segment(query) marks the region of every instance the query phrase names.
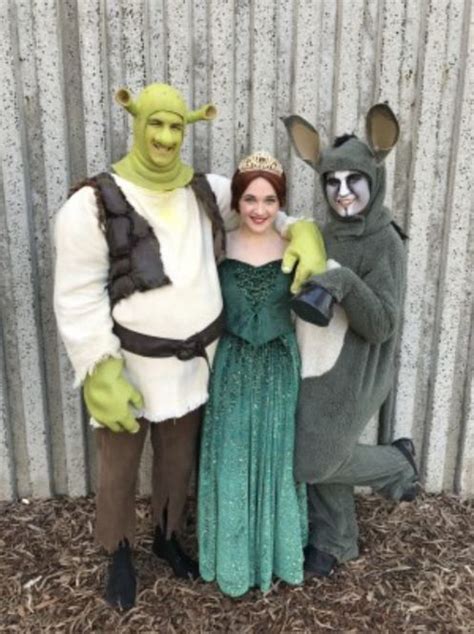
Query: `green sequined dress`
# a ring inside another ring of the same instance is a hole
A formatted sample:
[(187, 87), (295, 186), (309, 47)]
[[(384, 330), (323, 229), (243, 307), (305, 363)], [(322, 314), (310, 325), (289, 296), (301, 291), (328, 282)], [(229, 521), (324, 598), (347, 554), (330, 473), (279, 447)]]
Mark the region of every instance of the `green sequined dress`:
[(292, 585), (303, 581), (303, 548), (306, 529), (306, 500), (303, 485), (296, 487), (293, 476), (293, 462), (295, 415), (299, 381), (299, 357), (289, 309), (291, 278), (281, 272), (281, 261), (274, 261), (257, 267), (228, 258), (218, 267), (225, 306), (226, 330), (218, 345), (211, 378), (210, 393), (203, 426), (200, 460), (198, 529), (200, 573), (206, 581), (216, 580), (221, 590), (230, 596), (239, 596), (255, 585), (268, 591), (274, 575)]

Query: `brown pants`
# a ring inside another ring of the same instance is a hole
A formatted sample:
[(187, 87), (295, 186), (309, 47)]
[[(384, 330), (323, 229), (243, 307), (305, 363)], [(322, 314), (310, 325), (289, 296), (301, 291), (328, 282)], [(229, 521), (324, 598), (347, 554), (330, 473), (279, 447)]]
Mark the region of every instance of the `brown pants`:
[(151, 424), (145, 419), (140, 420), (140, 429), (135, 435), (127, 432), (115, 433), (107, 429), (98, 429), (96, 433), (98, 464), (98, 489), (96, 499), (96, 541), (110, 553), (116, 550), (120, 542), (126, 538), (132, 547), (135, 539), (135, 494), (140, 461), (148, 428), (150, 429), (153, 452), (152, 487), (152, 501), (153, 521), (163, 529), (168, 537), (177, 529), (183, 512), (191, 475), (196, 462), (201, 415), (202, 410), (198, 409), (180, 418)]

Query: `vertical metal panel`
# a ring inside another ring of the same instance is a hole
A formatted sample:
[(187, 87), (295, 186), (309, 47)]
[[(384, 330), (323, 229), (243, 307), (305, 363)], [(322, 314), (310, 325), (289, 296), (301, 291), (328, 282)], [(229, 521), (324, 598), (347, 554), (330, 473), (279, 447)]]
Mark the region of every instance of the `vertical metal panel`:
[[(398, 431), (412, 430), (419, 444), (423, 445), (423, 467), (427, 488), (433, 491), (453, 488), (460, 427), (460, 396), (455, 384), (464, 384), (467, 363), (456, 357), (456, 342), (460, 336), (466, 338), (466, 325), (458, 321), (457, 317), (468, 291), (462, 275), (456, 274), (459, 263), (466, 264), (466, 248), (470, 214), (465, 206), (462, 219), (453, 212), (452, 187), (450, 183), (454, 173), (456, 160), (466, 161), (467, 148), (463, 149), (458, 140), (461, 129), (458, 101), (462, 93), (463, 80), (461, 59), (466, 60), (467, 32), (465, 26), (467, 3), (452, 3), (431, 2), (426, 4), (423, 20), (426, 25), (425, 46), (419, 67), (421, 88), (419, 92), (415, 134), (416, 144), (412, 167), (413, 183), (410, 198), (409, 235), (409, 277), (400, 363), (397, 426)], [(469, 178), (464, 178), (462, 195), (467, 203), (470, 189)]]
[(336, 133), (357, 131), (359, 119), (359, 105), (360, 83), (370, 83), (374, 80), (371, 73), (363, 78), (361, 74), (362, 66), (362, 44), (364, 21), (364, 0), (355, 0), (351, 2), (346, 0), (336, 3), (338, 14), (338, 24), (334, 91), (336, 100), (333, 115), (333, 129)]
[[(226, 162), (219, 171), (224, 174), (232, 174), (236, 164), (248, 153), (250, 146), (250, 132), (251, 124), (250, 115), (251, 75), (250, 66), (251, 62), (249, 54), (251, 43), (251, 31), (250, 0), (243, 0), (234, 4), (234, 16), (232, 12), (232, 2), (225, 7), (225, 23), (226, 27), (222, 32), (223, 44), (227, 44), (227, 57), (222, 60), (224, 66), (220, 66), (221, 54), (217, 48), (211, 52), (212, 67), (216, 69), (216, 78), (223, 72), (233, 84), (232, 90), (226, 89), (226, 83), (222, 87), (221, 98), (227, 92), (229, 98), (233, 99), (233, 112), (229, 111), (226, 122), (226, 136), (221, 137), (222, 130), (211, 128), (212, 138), (224, 140), (222, 147), (229, 148), (229, 154), (226, 154)], [(220, 31), (218, 23), (214, 22), (217, 13), (210, 13), (211, 39), (216, 26)], [(213, 94), (213, 99), (220, 104), (217, 100), (218, 96)]]
[[(231, 174), (235, 164), (234, 117), (236, 113), (234, 106), (235, 92), (233, 80), (235, 71), (234, 62), (239, 66), (241, 58), (245, 66), (245, 61), (248, 56), (248, 45), (246, 21), (248, 14), (248, 2), (236, 3), (241, 6), (239, 10), (239, 21), (234, 40), (234, 3), (230, 0), (209, 0), (209, 9), (210, 31), (209, 35), (210, 57), (210, 100), (219, 107), (219, 118), (211, 125), (211, 168), (213, 172), (224, 174)], [(240, 76), (235, 89), (246, 92)], [(238, 38), (236, 34), (244, 36), (243, 41)], [(247, 127), (247, 122), (241, 120), (241, 124)]]
[(432, 396), (432, 413), (430, 423), (430, 432), (427, 443), (426, 487), (433, 491), (452, 487), (460, 439), (462, 435), (462, 408), (465, 384), (464, 377), (468, 363), (469, 331), (465, 326), (472, 303), (473, 259), (469, 249), (469, 241), (473, 195), (472, 176), (473, 155), (472, 150), (472, 111), (469, 107), (469, 92), (473, 89), (467, 78), (460, 77), (459, 61), (465, 58), (468, 69), (472, 60), (472, 50), (467, 41), (468, 30), (463, 20), (463, 12), (459, 6), (451, 5), (450, 12), (444, 97), (446, 103), (449, 94), (459, 116), (454, 116), (453, 108), (443, 114), (452, 120), (449, 136), (451, 143), (445, 143), (448, 155), (448, 174), (445, 204), (444, 228), (440, 255), (442, 295), (438, 300), (438, 323), (435, 342), (436, 358)]
[[(404, 4), (402, 0), (397, 0), (393, 2), (384, 2), (380, 9), (378, 22), (376, 26), (378, 33), (379, 48), (377, 57), (380, 61), (378, 68), (378, 75), (375, 90), (372, 98), (374, 102), (384, 99), (388, 101), (396, 111), (400, 113), (400, 96), (399, 91), (401, 72), (404, 29), (401, 28), (395, 31), (389, 28), (390, 24), (396, 23), (402, 25), (404, 20)], [(400, 146), (400, 141), (398, 146), (389, 156), (386, 161), (387, 176), (386, 197), (386, 205), (392, 209), (395, 216), (393, 192), (394, 171), (397, 153)], [(374, 58), (373, 65), (377, 68)]]
[(24, 104), (20, 80), (21, 68), (15, 6), (9, 13), (7, 6), (3, 5), (0, 25), (1, 53), (1, 63), (3, 70), (3, 93), (4, 97), (3, 122), (5, 127), (3, 135), (3, 176), (6, 219), (12, 283), (7, 311), (15, 311), (6, 316), (7, 339), (16, 337), (16, 379), (20, 384), (19, 394), (23, 411), (21, 415), (24, 426), (24, 438), (28, 459), (28, 477), (22, 476), (23, 481), (29, 481), (29, 487), (33, 495), (41, 497), (50, 495), (50, 469), (42, 360), (40, 348), (41, 332), (38, 320), (38, 307), (36, 257), (32, 235), (32, 193), (29, 182), (28, 158), (26, 154), (25, 121)]
[(429, 266), (431, 240), (435, 238), (433, 231), (439, 222), (440, 208), (432, 204), (433, 198), (438, 195), (436, 167), (437, 148), (437, 116), (440, 106), (441, 88), (443, 80), (439, 52), (443, 47), (446, 30), (446, 14), (438, 2), (438, 14), (432, 12), (433, 3), (426, 3), (420, 26), (426, 33), (424, 46), (420, 51), (414, 121), (412, 128), (413, 142), (413, 154), (408, 205), (408, 232), (410, 236), (408, 270), (409, 283), (405, 303), (405, 322), (403, 331), (398, 390), (397, 415), (397, 431), (403, 435), (415, 434), (418, 443), (422, 442), (425, 429), (427, 406), (429, 367), (432, 359), (430, 334), (433, 327), (434, 286), (435, 276)]
[[(192, 51), (194, 62), (194, 92), (192, 101), (196, 108), (208, 103), (210, 91), (209, 88), (209, 52), (208, 45), (209, 31), (207, 3), (205, 0), (199, 0), (194, 3), (193, 12), (193, 22), (194, 26), (193, 35)], [(192, 128), (194, 155), (193, 166), (196, 171), (204, 173), (209, 172), (209, 125), (193, 125)]]
[[(124, 70), (127, 65), (125, 58), (126, 50), (122, 40), (122, 28), (123, 30), (121, 6), (117, 1), (113, 3), (102, 3), (100, 7), (103, 13), (103, 43), (105, 60), (98, 60), (105, 70), (107, 78), (107, 84), (103, 87), (104, 95), (107, 105), (107, 114), (110, 145), (110, 152), (109, 159), (112, 163), (122, 157), (126, 151), (130, 136), (129, 115), (117, 105), (114, 99), (114, 93), (118, 88), (125, 87), (133, 91), (137, 87), (130, 84)], [(87, 23), (83, 23), (83, 28), (87, 30)], [(99, 7), (95, 11), (99, 15)]]
[[(320, 51), (318, 65), (318, 108), (316, 121), (321, 131), (324, 142), (332, 138), (334, 121), (333, 116), (336, 107), (337, 93), (334, 87), (337, 60), (336, 56), (338, 37), (337, 39), (338, 17), (337, 4), (328, 0), (324, 0), (321, 6), (320, 16), (321, 20), (318, 38)], [(325, 203), (321, 188), (319, 186), (319, 178), (316, 176), (315, 197), (315, 217), (320, 224), (324, 223), (325, 217)]]
[[(6, 0), (0, 4), (0, 64), (3, 111), (0, 216), (0, 500), (29, 495), (40, 497), (56, 493), (83, 494), (94, 482), (93, 440), (87, 428), (78, 391), (72, 388), (73, 373), (57, 335), (52, 308), (53, 262), (52, 234), (55, 214), (72, 182), (103, 169), (123, 155), (131, 139), (131, 118), (114, 101), (114, 92), (123, 85), (135, 92), (151, 81), (167, 81), (180, 88), (193, 108), (212, 101), (220, 114), (214, 122), (189, 126), (183, 156), (199, 170), (231, 175), (238, 160), (251, 149), (265, 148), (276, 153), (286, 166), (290, 188), (290, 212), (325, 217), (317, 175), (292, 154), (280, 117), (293, 113), (303, 115), (320, 130), (323, 143), (335, 134), (354, 132), (363, 136), (365, 112), (373, 102), (388, 100), (400, 119), (401, 133), (399, 144), (387, 161), (388, 199), (395, 219), (408, 233), (408, 284), (396, 382), (394, 435), (412, 435), (419, 449), (427, 489), (474, 495), (474, 430), (472, 377), (474, 232), (471, 171), (473, 143), (470, 116), (472, 89), (468, 74), (472, 28), (471, 0), (258, 0)], [(150, 456), (148, 447), (140, 476), (142, 493), (149, 490)], [(377, 441), (377, 419), (372, 420), (363, 437), (366, 442)]]
[[(63, 32), (57, 3), (51, 0), (33, 5), (33, 18), (35, 38), (35, 52), (37, 75), (38, 108), (41, 116), (43, 159), (46, 198), (43, 213), (47, 213), (48, 223), (47, 236), (50, 241), (53, 231), (55, 212), (63, 203), (70, 181), (69, 150), (69, 139), (67, 125), (65, 91), (65, 69), (63, 63)], [(72, 374), (62, 345), (59, 350), (59, 377), (61, 388), (62, 419), (54, 425), (55, 437), (63, 434), (60, 445), (64, 453), (57, 452), (53, 453), (56, 470), (64, 467), (67, 484), (67, 492), (73, 495), (85, 494), (87, 486), (84, 434), (81, 407), (77, 392), (71, 389)], [(50, 300), (52, 291), (52, 272), (50, 270), (48, 292), (45, 300), (49, 305), (44, 307), (48, 314), (48, 322), (54, 323)], [(48, 404), (53, 404), (57, 386), (50, 386)], [(26, 121), (27, 130), (33, 129), (34, 121)], [(39, 270), (40, 286), (45, 278)]]
[(15, 493), (15, 485), (13, 471), (13, 454), (11, 440), (11, 432), (7, 398), (8, 398), (8, 389), (6, 377), (6, 369), (4, 355), (4, 347), (2, 323), (0, 321), (0, 499), (4, 500), (13, 498)]
[[(293, 43), (292, 93), (291, 112), (299, 114), (312, 123), (317, 121), (318, 101), (318, 87), (319, 49), (317, 36), (322, 5), (308, 0), (294, 4), (294, 21), (295, 29)], [(294, 213), (306, 215), (313, 209), (315, 194), (315, 183), (317, 179), (315, 172), (293, 155), (290, 165), (292, 176), (289, 180), (290, 186), (290, 204)], [(325, 90), (322, 85), (320, 90)]]
[[(421, 61), (423, 36), (422, 19), (424, 12), (424, 2), (415, 3), (398, 0), (394, 3), (386, 2), (384, 6), (387, 12), (384, 24), (388, 25), (382, 33), (382, 51), (388, 54), (386, 40), (396, 40), (399, 36), (401, 41), (399, 62), (388, 60), (382, 71), (380, 81), (380, 91), (376, 98), (387, 98), (391, 101), (394, 91), (393, 84), (398, 85), (398, 104), (397, 113), (400, 125), (400, 138), (395, 149), (395, 162), (394, 183), (392, 191), (392, 210), (395, 220), (403, 227), (408, 227), (409, 203), (409, 193), (411, 189), (411, 175), (415, 130), (414, 113), (417, 102), (418, 83), (418, 62)], [(404, 6), (398, 18), (387, 11), (389, 7), (394, 8), (398, 4)], [(398, 24), (397, 29), (389, 28), (389, 24)], [(391, 75), (390, 89), (387, 85), (387, 79)]]
[(86, 174), (96, 174), (107, 164), (109, 157), (108, 146), (107, 121), (109, 113), (107, 107), (110, 97), (104, 55), (104, 48), (106, 44), (102, 28), (103, 17), (102, 8), (96, 0), (86, 0), (78, 4), (78, 19), (80, 62), (82, 86), (83, 112), (85, 128)]
[(275, 98), (277, 83), (277, 53), (276, 45), (277, 41), (276, 18), (277, 5), (273, 0), (264, 0), (252, 3), (253, 8), (251, 34), (251, 47), (250, 51), (252, 84), (250, 137), (251, 135), (251, 150), (265, 148), (273, 154), (275, 150)]
[[(275, 99), (276, 118), (275, 122), (276, 144), (276, 153), (287, 171), (290, 167), (290, 144), (286, 130), (279, 118), (290, 114), (292, 107), (291, 101), (292, 97), (293, 59), (293, 17), (295, 9), (293, 3), (283, 0), (279, 0), (277, 4), (276, 25), (276, 38), (277, 89)], [(288, 204), (291, 205), (290, 196), (288, 196)]]
[(457, 474), (456, 490), (465, 496), (473, 497), (474, 485), (474, 385), (472, 368), (474, 354), (473, 341), (471, 338), (469, 372), (465, 385), (464, 414), (463, 421), (464, 429), (460, 441), (460, 458), (456, 468)]
[[(168, 82), (181, 91), (187, 103), (192, 103), (193, 95), (193, 76), (192, 67), (193, 63), (192, 50), (192, 19), (193, 3), (189, 0), (175, 0), (167, 3), (167, 29), (168, 33), (167, 42)], [(190, 128), (193, 126), (188, 126), (182, 150), (182, 157), (185, 162), (192, 163), (193, 158), (193, 136)]]

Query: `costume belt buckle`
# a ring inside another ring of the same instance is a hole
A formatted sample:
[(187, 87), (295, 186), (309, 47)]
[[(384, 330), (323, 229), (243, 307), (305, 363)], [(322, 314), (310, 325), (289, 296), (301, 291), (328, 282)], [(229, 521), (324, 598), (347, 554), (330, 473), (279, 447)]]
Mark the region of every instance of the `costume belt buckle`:
[(191, 359), (199, 355), (199, 345), (197, 341), (189, 341), (187, 342), (183, 342), (182, 346), (176, 353), (177, 358), (182, 361), (186, 361)]

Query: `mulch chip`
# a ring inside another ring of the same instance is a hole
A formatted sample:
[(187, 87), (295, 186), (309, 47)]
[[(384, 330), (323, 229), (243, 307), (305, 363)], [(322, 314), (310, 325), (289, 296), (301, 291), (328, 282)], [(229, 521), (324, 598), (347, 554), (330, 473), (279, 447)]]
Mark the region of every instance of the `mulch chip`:
[[(290, 587), (278, 581), (266, 596), (254, 589), (238, 600), (222, 595), (215, 584), (176, 581), (165, 565), (151, 555), (152, 529), (147, 500), (138, 502), (138, 536), (135, 560), (139, 578), (139, 591), (136, 607), (126, 613), (111, 609), (102, 598), (107, 560), (93, 542), (93, 498), (28, 501), (0, 504), (0, 632), (111, 632), (208, 633), (213, 632), (244, 633), (301, 633), (334, 632), (348, 634), (363, 632), (403, 633), (408, 632), (474, 632), (474, 503), (453, 497), (422, 494), (414, 503), (396, 505), (372, 496), (359, 496), (357, 501), (360, 524), (361, 557), (341, 567), (327, 580), (310, 580), (300, 587)], [(188, 524), (182, 540), (190, 552), (196, 552), (194, 506), (191, 502)]]

